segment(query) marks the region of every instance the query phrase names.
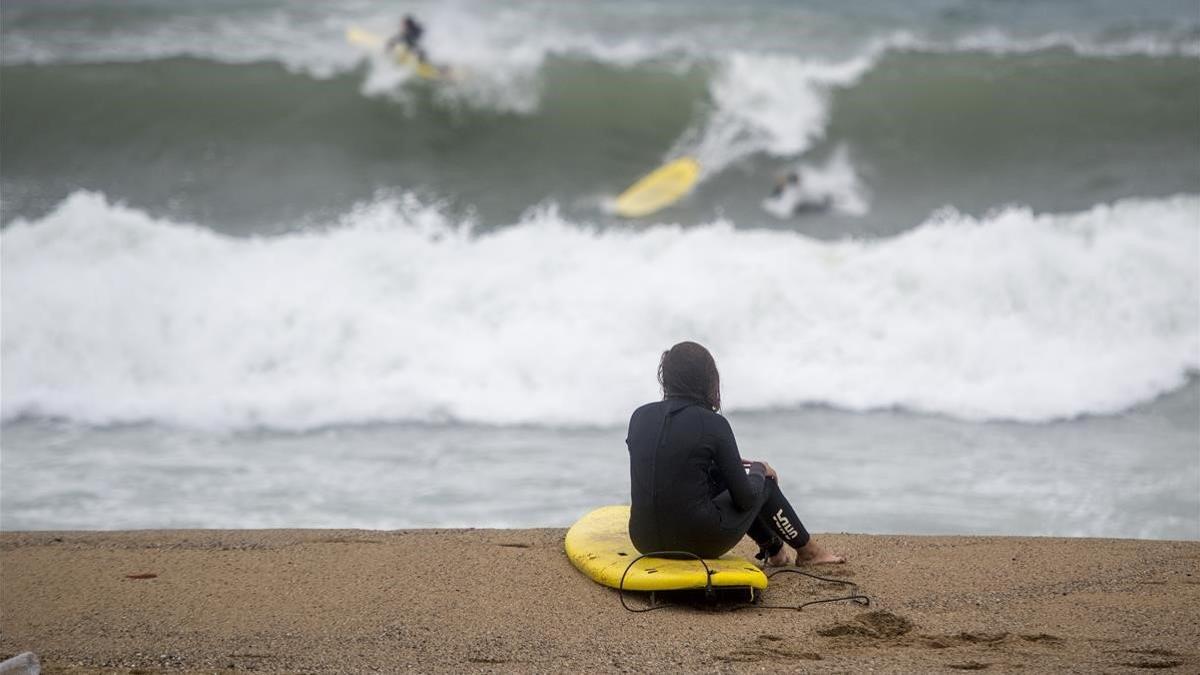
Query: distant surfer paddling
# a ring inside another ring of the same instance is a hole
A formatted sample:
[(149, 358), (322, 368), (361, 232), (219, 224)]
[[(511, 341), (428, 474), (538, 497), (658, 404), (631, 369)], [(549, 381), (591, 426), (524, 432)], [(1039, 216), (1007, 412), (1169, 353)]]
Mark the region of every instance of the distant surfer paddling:
[(401, 21), (399, 31), (385, 43), (384, 49), (385, 53), (389, 53), (397, 46), (402, 45), (421, 62), (428, 62), (427, 55), (421, 43), (425, 30), (423, 25), (418, 22), (412, 15), (406, 14)]
[(642, 406), (633, 412), (626, 440), (630, 458), (632, 504), (629, 525), (630, 538), (639, 552), (682, 551), (708, 558), (719, 557), (732, 549), (747, 534), (760, 546), (759, 559), (768, 565), (843, 563), (846, 557), (826, 551), (813, 540), (779, 487), (778, 473), (765, 462), (743, 460), (728, 421), (719, 414), (721, 403), (719, 377), (715, 362), (708, 350), (694, 342), (680, 342), (662, 354), (657, 375), (665, 398)]
[(787, 191), (799, 190), (800, 186), (800, 178), (798, 172), (794, 171), (789, 171), (777, 181), (770, 194), (771, 198), (776, 198), (780, 197)]
[(833, 205), (832, 198), (827, 195), (816, 199), (805, 195), (800, 175), (797, 171), (791, 170), (779, 179), (774, 186), (768, 198), (777, 202), (782, 205), (782, 209), (785, 213), (777, 214), (782, 216), (788, 213), (795, 215), (828, 211)]

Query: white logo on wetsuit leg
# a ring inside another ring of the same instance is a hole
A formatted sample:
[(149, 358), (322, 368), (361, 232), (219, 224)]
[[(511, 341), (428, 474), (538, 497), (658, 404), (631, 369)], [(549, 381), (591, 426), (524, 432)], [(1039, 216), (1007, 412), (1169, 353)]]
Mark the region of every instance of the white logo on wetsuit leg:
[(782, 509), (779, 509), (773, 517), (774, 522), (779, 529), (787, 535), (789, 540), (797, 538), (799, 536), (799, 532), (793, 527), (787, 517), (783, 515)]

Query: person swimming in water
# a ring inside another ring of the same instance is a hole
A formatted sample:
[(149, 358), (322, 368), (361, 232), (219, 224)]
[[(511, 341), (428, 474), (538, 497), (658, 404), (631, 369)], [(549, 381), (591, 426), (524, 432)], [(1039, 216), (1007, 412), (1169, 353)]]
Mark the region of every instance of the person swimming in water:
[[(795, 170), (790, 170), (776, 182), (768, 198), (777, 202), (782, 205), (780, 216), (822, 212), (829, 210), (833, 205), (832, 196), (826, 195), (817, 198), (806, 196), (802, 188), (802, 181), (799, 173)], [(788, 200), (791, 204), (786, 204), (783, 200)]]
[(401, 22), (399, 31), (385, 43), (384, 51), (389, 54), (397, 45), (402, 45), (413, 54), (422, 62), (428, 62), (426, 52), (420, 43), (424, 33), (424, 26), (415, 20), (412, 15), (406, 13)]
[(747, 534), (758, 544), (763, 565), (843, 563), (846, 558), (823, 549), (811, 537), (780, 488), (778, 474), (767, 462), (742, 460), (730, 424), (719, 412), (721, 405), (719, 377), (715, 362), (708, 350), (694, 342), (680, 342), (662, 354), (657, 375), (664, 399), (638, 407), (631, 416), (626, 442), (630, 458), (631, 492), (630, 538), (642, 554), (663, 551), (681, 551), (712, 559), (727, 553)]
[(800, 186), (800, 178), (798, 172), (793, 170), (788, 172), (777, 181), (770, 194), (770, 198), (777, 198), (781, 196), (785, 190), (798, 190)]

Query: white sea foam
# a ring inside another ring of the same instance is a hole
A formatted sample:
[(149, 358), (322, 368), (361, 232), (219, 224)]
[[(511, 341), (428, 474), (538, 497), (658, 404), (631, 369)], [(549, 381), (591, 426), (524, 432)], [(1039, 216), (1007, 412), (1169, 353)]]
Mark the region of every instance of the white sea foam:
[(739, 230), (724, 222), (691, 228), (599, 229), (565, 222), (551, 207), (531, 213), (517, 224), (480, 235), (411, 197), (383, 198), (346, 215), (329, 229), (271, 238), (231, 239), (196, 226), (160, 220), (80, 191), (41, 220), (15, 222), (3, 232), (3, 417), (45, 414), (94, 424), (144, 420), (206, 428), (305, 428), (380, 420), (463, 420), (487, 423), (620, 424), (634, 403), (655, 397), (653, 375), (658, 351), (680, 339), (697, 339), (713, 349), (723, 370), (726, 402), (732, 410), (823, 403), (854, 410), (899, 407), (972, 419), (1044, 420), (1117, 412), (1179, 387), (1200, 365), (1200, 196), (1124, 201), (1075, 214), (1045, 215), (1014, 207), (980, 219), (945, 211), (897, 239), (824, 243), (791, 232)]
[(985, 52), (1000, 55), (1018, 53), (1030, 53), (1055, 49), (1065, 49), (1082, 56), (1114, 58), (1128, 56), (1173, 57), (1200, 57), (1200, 42), (1194, 38), (1180, 37), (1151, 33), (1141, 33), (1119, 39), (1102, 41), (1089, 37), (1058, 31), (1025, 38), (1015, 38), (999, 28), (967, 34), (954, 40), (948, 45), (940, 45), (931, 41), (921, 41), (919, 47), (936, 51), (950, 51)]
[(714, 111), (703, 123), (702, 131), (686, 136), (673, 153), (689, 152), (696, 155), (706, 172), (711, 174), (744, 157), (759, 152), (785, 157), (799, 155), (823, 135), (828, 121), (829, 99), (833, 88), (853, 85), (873, 64), (876, 58), (869, 56), (833, 63), (807, 60), (791, 56), (734, 53), (729, 57), (710, 87)]

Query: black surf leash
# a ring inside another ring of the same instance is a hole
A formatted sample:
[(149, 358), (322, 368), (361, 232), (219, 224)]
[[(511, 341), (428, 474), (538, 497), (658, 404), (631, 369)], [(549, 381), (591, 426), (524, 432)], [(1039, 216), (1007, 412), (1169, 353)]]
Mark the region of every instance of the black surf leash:
[(870, 597), (859, 592), (857, 584), (850, 581), (820, 576), (792, 568), (781, 568), (767, 575), (768, 580), (781, 573), (790, 573), (799, 574), (814, 579), (825, 582), (843, 585), (850, 587), (850, 595), (838, 597), (814, 600), (794, 606), (780, 605), (758, 605), (757, 607), (765, 609), (788, 609), (799, 611), (808, 606), (818, 604), (843, 601), (849, 601), (862, 606), (870, 606)]
[(651, 611), (671, 606), (666, 603), (638, 609), (632, 608), (626, 603), (624, 593), (624, 583), (628, 573), (635, 563), (644, 558), (652, 557), (680, 556), (693, 558), (703, 566), (706, 574), (705, 597), (712, 597), (714, 592), (712, 587), (711, 578), (714, 573), (700, 556), (693, 553), (682, 551), (657, 551), (639, 555), (628, 564), (621, 577), (618, 588), (620, 602), (626, 610), (637, 613)]
[[(730, 608), (729, 611), (751, 608), (766, 609), (784, 609), (798, 611), (810, 605), (844, 601), (849, 601), (862, 606), (870, 606), (870, 597), (859, 592), (857, 584), (850, 581), (820, 576), (792, 568), (781, 568), (765, 576), (769, 579), (780, 573), (795, 573), (824, 582), (848, 586), (851, 590), (849, 595), (810, 601), (793, 606), (789, 605), (744, 604)], [(668, 602), (643, 608), (633, 608), (626, 604), (624, 582), (633, 565), (643, 558), (672, 556), (691, 558), (699, 562), (705, 570), (705, 597), (710, 598), (715, 596), (711, 578), (714, 573), (700, 556), (686, 551), (657, 551), (639, 555), (628, 564), (620, 579), (618, 587), (619, 599), (624, 609), (636, 613), (647, 612), (671, 606)]]

